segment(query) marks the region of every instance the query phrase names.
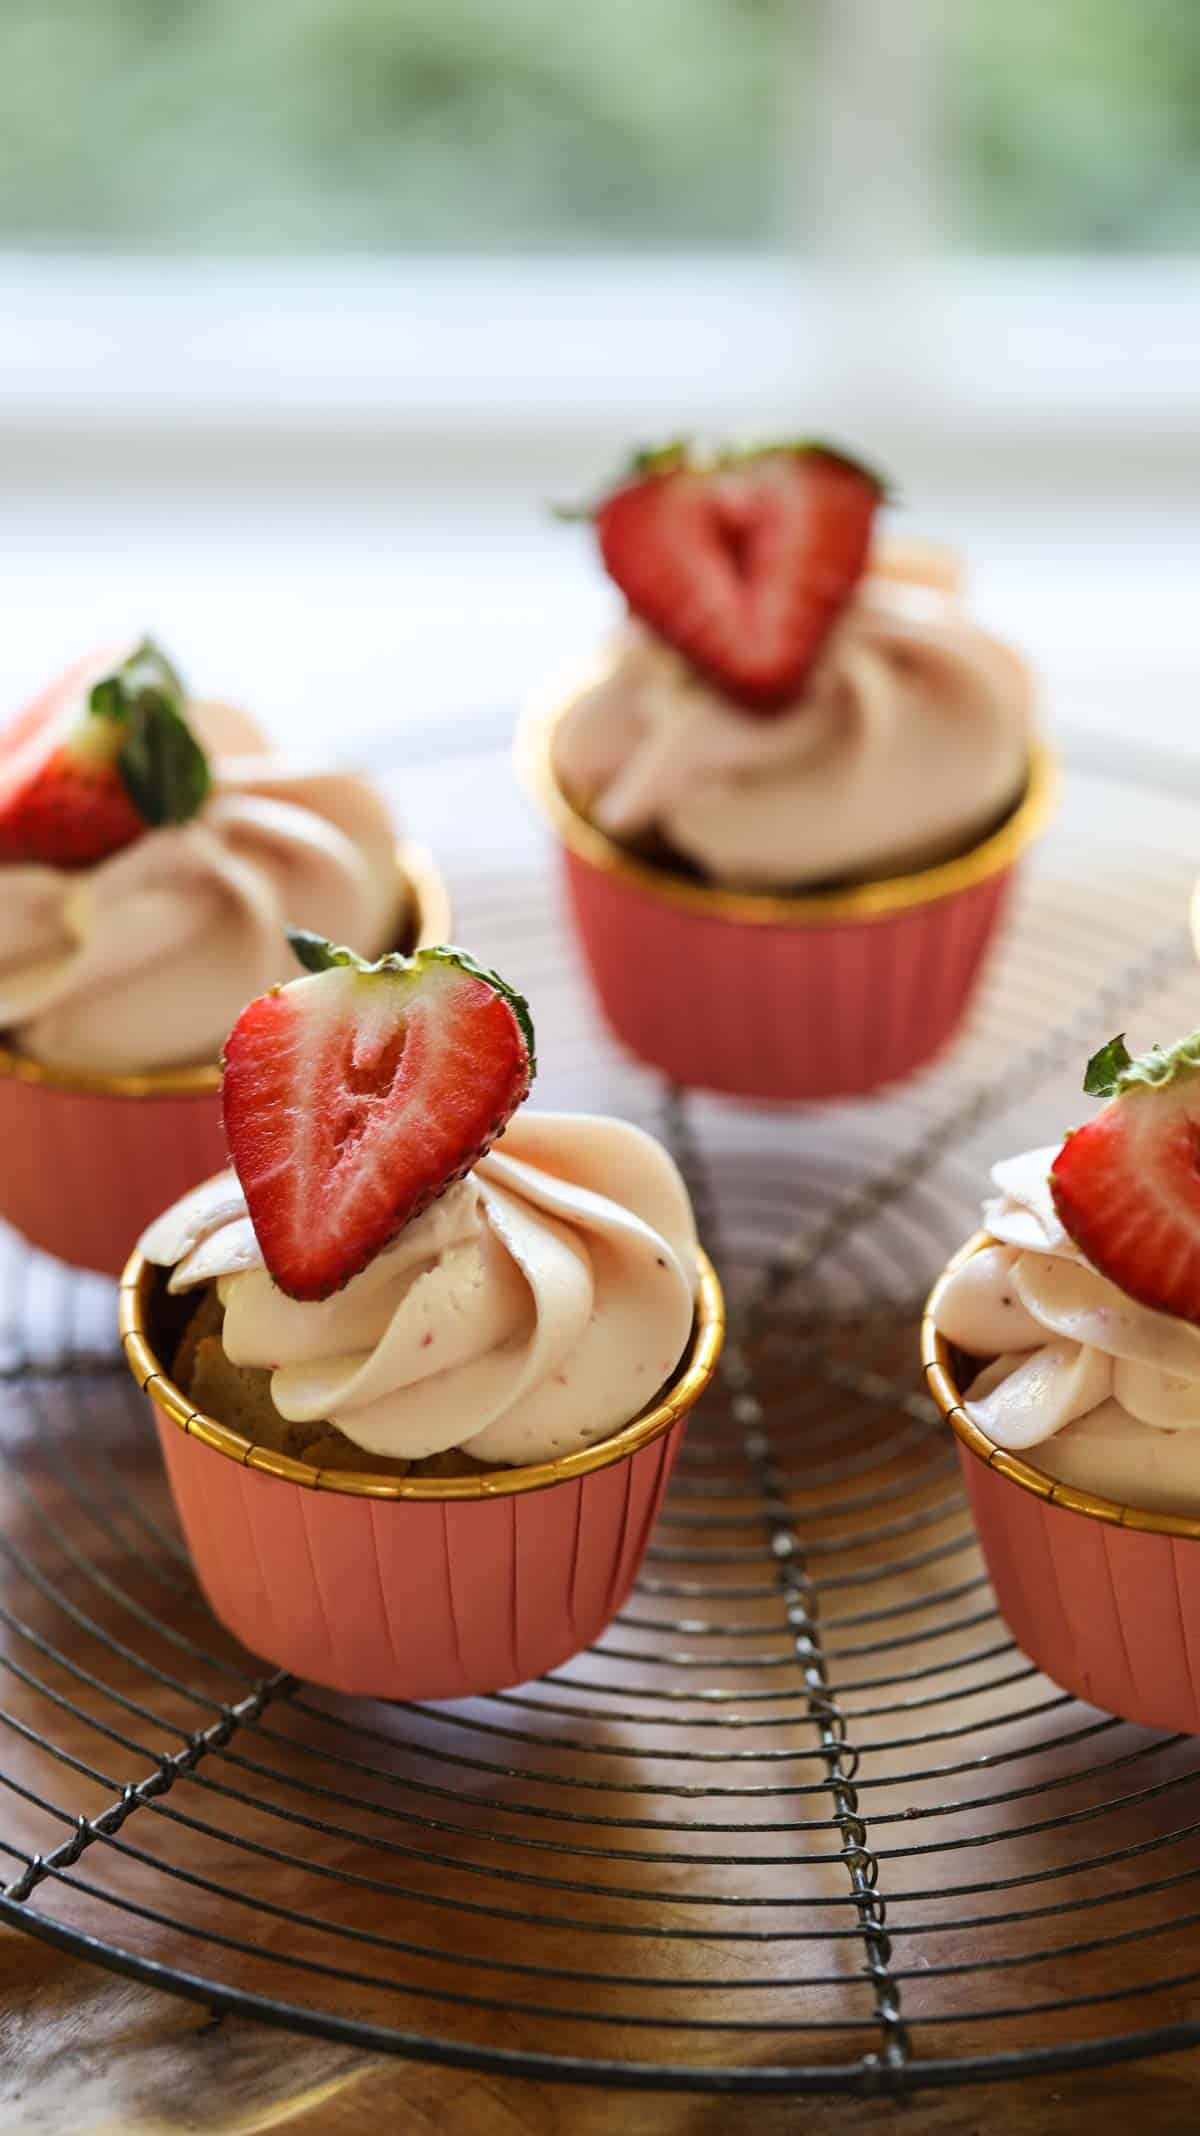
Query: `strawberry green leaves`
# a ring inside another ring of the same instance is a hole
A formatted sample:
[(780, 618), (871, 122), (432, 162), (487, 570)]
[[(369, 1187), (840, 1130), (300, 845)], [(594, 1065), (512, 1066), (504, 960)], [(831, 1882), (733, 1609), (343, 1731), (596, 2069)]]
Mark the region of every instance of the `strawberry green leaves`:
[(1111, 1098), (1138, 1087), (1156, 1088), (1170, 1082), (1177, 1074), (1200, 1066), (1200, 1030), (1167, 1049), (1154, 1045), (1138, 1058), (1129, 1054), (1123, 1033), (1113, 1038), (1088, 1061), (1083, 1086), (1086, 1094)]
[(146, 638), (114, 671), (94, 684), (89, 695), (89, 711), (94, 718), (111, 721), (123, 731), (116, 762), (124, 785), (142, 820), (152, 827), (189, 821), (203, 805), (211, 790), (211, 774), (205, 754), (186, 721), (184, 686), (172, 665), (152, 641)]
[(94, 865), (139, 840), (148, 828), (188, 822), (204, 805), (212, 786), (206, 756), (186, 721), (184, 688), (172, 665), (150, 640), (86, 685), (83, 676), (96, 676), (96, 659), (78, 664), (40, 697), (0, 738), (0, 862), (33, 863), (69, 870)]
[(456, 946), (435, 945), (420, 951), (415, 959), (400, 952), (391, 952), (372, 962), (365, 961), (349, 948), (336, 946), (311, 931), (288, 928), (287, 938), (294, 955), (307, 971), (314, 973), (339, 967), (350, 967), (365, 973), (410, 971), (423, 961), (446, 963), (483, 981), (507, 1002), (522, 1032), (527, 1048), (531, 1080), (536, 1073), (536, 1045), (534, 1028), (528, 1002), (499, 973), (480, 964), (464, 950)]
[(1119, 1088), (1125, 1071), (1132, 1066), (1132, 1058), (1126, 1046), (1124, 1032), (1116, 1036), (1090, 1058), (1085, 1073), (1083, 1087), (1085, 1093), (1094, 1096), (1109, 1097), (1115, 1095)]

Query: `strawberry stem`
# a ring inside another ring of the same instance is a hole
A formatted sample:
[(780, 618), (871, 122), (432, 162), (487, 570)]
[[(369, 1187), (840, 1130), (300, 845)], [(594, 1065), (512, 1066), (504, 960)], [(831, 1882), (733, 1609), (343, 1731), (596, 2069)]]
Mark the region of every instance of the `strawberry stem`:
[(563, 522), (592, 521), (615, 491), (628, 484), (686, 472), (703, 476), (742, 467), (773, 456), (818, 457), (837, 462), (869, 483), (876, 491), (881, 503), (896, 503), (898, 492), (889, 479), (862, 459), (830, 441), (812, 437), (780, 438), (742, 446), (729, 445), (705, 452), (684, 436), (636, 449), (625, 466), (594, 501), (577, 505), (552, 503), (549, 508), (552, 516)]
[(208, 760), (185, 718), (186, 695), (180, 676), (160, 649), (145, 638), (119, 667), (96, 683), (89, 694), (89, 713), (120, 724), (126, 733), (116, 762), (128, 794), (145, 822), (154, 827), (191, 820), (207, 800), (212, 784)]
[(375, 966), (369, 964), (350, 949), (333, 945), (324, 938), (308, 930), (287, 928), (287, 940), (298, 962), (309, 972), (318, 973), (338, 967), (350, 967), (365, 971), (382, 968), (386, 960), (381, 959)]
[(1107, 1098), (1116, 1094), (1123, 1073), (1133, 1064), (1125, 1042), (1125, 1034), (1121, 1033), (1112, 1039), (1089, 1059), (1085, 1073), (1083, 1087), (1085, 1094)]
[(1166, 1049), (1156, 1044), (1136, 1058), (1129, 1054), (1123, 1033), (1113, 1038), (1088, 1061), (1083, 1087), (1087, 1094), (1107, 1098), (1118, 1097), (1136, 1088), (1159, 1088), (1200, 1068), (1200, 1031), (1196, 1031)]
[(334, 945), (310, 930), (288, 928), (286, 937), (298, 962), (310, 973), (318, 974), (338, 967), (354, 969), (365, 975), (399, 975), (419, 973), (427, 964), (445, 963), (485, 983), (507, 1003), (521, 1031), (528, 1054), (530, 1081), (537, 1070), (535, 1032), (527, 1000), (496, 972), (480, 965), (468, 952), (454, 945), (435, 945), (423, 948), (410, 957), (400, 951), (390, 952), (373, 961), (365, 960), (350, 948)]

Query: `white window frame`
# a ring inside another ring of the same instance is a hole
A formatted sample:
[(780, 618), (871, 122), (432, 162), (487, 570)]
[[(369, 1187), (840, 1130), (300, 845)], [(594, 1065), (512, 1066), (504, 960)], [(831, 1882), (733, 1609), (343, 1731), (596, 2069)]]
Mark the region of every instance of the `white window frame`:
[(675, 429), (850, 428), (856, 436), (1007, 437), (1012, 442), (1193, 441), (1200, 419), (1200, 275), (1192, 261), (999, 260), (825, 270), (770, 257), (508, 259), (418, 258), (373, 262), (241, 263), (0, 255), (0, 430), (96, 436), (231, 431), (328, 439), (379, 436), (465, 443), (650, 436)]
[(252, 261), (0, 255), (0, 433), (118, 442), (131, 436), (194, 442), (213, 432), (287, 440), (294, 451), (328, 452), (330, 441), (408, 440), (430, 458), (467, 450), (516, 457), (559, 444), (580, 455), (664, 430), (835, 429), (899, 452), (963, 444), (1056, 450), (1177, 448), (1200, 434), (1200, 277), (1195, 260), (951, 259), (940, 244), (938, 39), (931, 0), (815, 0), (818, 84), (796, 82), (796, 118), (779, 171), (780, 224), (794, 228), (803, 196), (816, 241), (766, 254), (541, 257), (457, 256)]

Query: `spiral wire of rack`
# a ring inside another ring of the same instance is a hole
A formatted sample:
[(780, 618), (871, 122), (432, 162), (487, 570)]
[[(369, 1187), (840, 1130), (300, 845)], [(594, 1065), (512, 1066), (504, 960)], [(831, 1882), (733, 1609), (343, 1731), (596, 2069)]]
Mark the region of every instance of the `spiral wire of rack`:
[[(521, 978), (541, 1009), (544, 1103), (606, 1105), (657, 1126), (682, 1164), (734, 1310), (720, 1382), (695, 1418), (636, 1590), (596, 1648), (534, 1685), (446, 1706), (341, 1701), (254, 1662), (209, 1617), (178, 1535), (144, 1405), (111, 1345), (111, 1292), (4, 1243), (0, 1280), (0, 1919), (67, 1950), (209, 2006), (374, 2049), (499, 2072), (609, 2086), (708, 2091), (890, 2093), (1112, 2061), (1200, 2042), (1200, 1744), (1139, 1729), (1077, 1703), (1036, 1672), (995, 1614), (949, 1439), (921, 1388), (914, 1329), (927, 1282), (972, 1225), (988, 1160), (1058, 1133), (1076, 1115), (1082, 1058), (1118, 1024), (1163, 1039), (1195, 1022), (1200, 990), (1183, 916), (1191, 869), (1189, 811), (1169, 795), (1147, 796), (1133, 820), (1105, 781), (1078, 780), (959, 1046), (913, 1085), (870, 1102), (790, 1113), (665, 1092), (616, 1057), (595, 1027), (537, 855), (502, 878), (460, 867), (460, 933)], [(444, 833), (468, 839), (459, 768), (446, 788)]]

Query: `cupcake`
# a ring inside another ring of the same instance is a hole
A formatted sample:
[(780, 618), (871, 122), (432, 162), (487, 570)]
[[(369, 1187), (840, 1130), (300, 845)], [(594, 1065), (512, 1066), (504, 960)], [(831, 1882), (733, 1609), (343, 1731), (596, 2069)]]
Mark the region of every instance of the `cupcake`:
[(1200, 1067), (1200, 1032), (1171, 1049), (1133, 1060), (1117, 1038), (1090, 1062), (1084, 1089), (1109, 1101), (1060, 1148), (1041, 1149), (994, 1167), (995, 1197), (984, 1203), (984, 1229), (957, 1254), (931, 1296), (923, 1334), (926, 1369), (933, 1394), (955, 1431), (981, 1541), (1000, 1608), (1020, 1644), (1054, 1681), (1092, 1703), (1149, 1726), (1200, 1732)]
[(1045, 817), (1049, 773), (1034, 736), (1031, 684), (1021, 659), (970, 621), (955, 560), (943, 551), (878, 545), (875, 528), (885, 486), (869, 468), (828, 446), (786, 444), (701, 459), (683, 444), (643, 454), (592, 514), (605, 567), (625, 596), (629, 614), (591, 674), (526, 726), (521, 749), (531, 780), (563, 848), (571, 903), (600, 1002), (614, 1030), (635, 1054), (678, 1082), (748, 1097), (802, 1099), (861, 1093), (916, 1069), (947, 1042), (963, 1016), (1020, 853)]
[(225, 1042), (224, 1115), (234, 1167), (192, 1191), (148, 1228), (122, 1279), (122, 1335), (132, 1372), (149, 1394), (177, 1508), (200, 1580), (216, 1616), (262, 1659), (345, 1693), (428, 1699), (488, 1692), (545, 1672), (594, 1640), (621, 1605), (637, 1571), (689, 1411), (711, 1375), (720, 1344), (721, 1294), (698, 1245), (687, 1191), (670, 1157), (644, 1132), (614, 1119), (516, 1113), (534, 1073), (533, 1035), (524, 1001), (456, 948), (365, 961), (306, 934), (295, 937), (309, 975), (250, 1004)]
[(191, 699), (163, 653), (149, 641), (79, 661), (19, 717), (0, 744), (0, 1214), (42, 1250), (103, 1273), (118, 1274), (132, 1242), (157, 1208), (224, 1162), (217, 1063), (221, 1039), (246, 1000), (290, 975), (284, 925), (321, 928), (373, 956), (447, 927), (441, 888), (423, 862), (398, 861), (394, 831), (383, 799), (359, 777), (293, 766), (271, 751), (252, 719), (229, 706)]

